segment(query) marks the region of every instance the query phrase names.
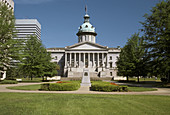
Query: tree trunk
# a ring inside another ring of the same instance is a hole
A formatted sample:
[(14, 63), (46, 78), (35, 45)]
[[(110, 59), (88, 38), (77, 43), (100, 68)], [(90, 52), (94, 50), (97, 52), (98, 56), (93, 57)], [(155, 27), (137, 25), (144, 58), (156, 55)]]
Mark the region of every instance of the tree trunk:
[(33, 77), (31, 74), (31, 82), (33, 78)]
[(44, 82), (44, 76), (42, 77), (43, 79)]
[(170, 83), (170, 74), (168, 72), (167, 79), (168, 83)]
[(139, 82), (139, 76), (137, 77), (138, 79), (138, 84)]
[(129, 81), (129, 76), (127, 76), (127, 81)]

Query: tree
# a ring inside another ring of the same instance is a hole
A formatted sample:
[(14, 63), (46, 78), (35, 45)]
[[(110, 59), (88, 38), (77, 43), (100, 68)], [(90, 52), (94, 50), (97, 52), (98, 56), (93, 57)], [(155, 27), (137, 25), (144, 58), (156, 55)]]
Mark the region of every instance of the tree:
[(124, 46), (125, 47), (121, 49), (121, 52), (119, 58), (118, 56), (118, 61), (116, 62), (118, 70), (118, 75), (121, 76), (126, 76), (127, 78), (127, 82), (129, 80), (129, 76), (132, 76), (132, 70), (134, 66), (130, 59), (129, 55), (128, 54), (129, 51), (127, 50), (129, 50), (127, 46), (128, 45)]
[(45, 76), (46, 78), (47, 76), (51, 77), (57, 75), (58, 72), (56, 71), (60, 69), (59, 67), (60, 66), (55, 63), (51, 62), (49, 63), (45, 65), (44, 64), (44, 68), (43, 81)]
[(16, 62), (20, 59), (19, 55), (19, 51), (21, 49), (17, 46), (21, 44), (20, 43), (19, 40), (12, 38), (16, 37), (15, 24), (15, 18), (12, 10), (7, 7), (4, 3), (0, 2), (0, 73), (6, 73), (6, 71), (11, 67), (18, 63), (14, 63), (14, 61)]
[[(150, 68), (152, 68), (151, 74), (156, 75), (162, 75), (162, 77), (166, 76), (170, 82), (170, 0), (165, 0), (167, 1), (162, 0), (164, 1), (159, 2), (156, 6), (152, 8), (151, 13), (152, 14), (145, 14), (145, 21), (143, 22), (141, 22), (144, 28), (142, 30), (144, 33), (144, 37), (146, 42), (145, 47), (148, 51), (148, 58), (149, 56), (151, 61), (150, 64)], [(156, 68), (156, 72), (155, 70)]]
[(127, 81), (128, 79), (128, 77), (132, 77), (134, 76), (138, 77), (138, 81), (139, 83), (139, 78), (140, 76), (144, 76), (146, 72), (145, 70), (144, 72), (145, 67), (146, 63), (145, 65), (145, 60), (144, 56), (145, 52), (145, 49), (142, 47), (144, 43), (142, 37), (139, 37), (139, 32), (137, 35), (136, 33), (129, 39), (128, 40), (128, 41), (126, 45), (125, 45), (121, 51), (119, 58), (118, 56), (118, 61), (116, 62), (118, 69), (118, 75), (127, 76)]
[(20, 68), (20, 69), (24, 71), (25, 75), (25, 76), (29, 76), (31, 79), (32, 81), (33, 77), (40, 77), (46, 75), (47, 75), (47, 73), (51, 75), (57, 74), (57, 70), (55, 69), (56, 65), (53, 65), (55, 64), (51, 62), (50, 63), (51, 59), (50, 53), (47, 52), (45, 47), (42, 44), (40, 40), (39, 40), (34, 36), (30, 36), (25, 44), (25, 48), (22, 53), (23, 55), (23, 57), (21, 63), (22, 64)]

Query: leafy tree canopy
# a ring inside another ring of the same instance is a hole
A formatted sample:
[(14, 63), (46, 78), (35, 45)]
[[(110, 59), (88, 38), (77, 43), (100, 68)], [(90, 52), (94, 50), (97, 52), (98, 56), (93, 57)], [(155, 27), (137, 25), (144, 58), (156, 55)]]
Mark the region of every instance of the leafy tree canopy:
[(0, 72), (2, 72), (7, 70), (11, 67), (18, 63), (13, 63), (16, 62), (20, 59), (19, 50), (20, 52), (20, 47), (17, 46), (21, 44), (22, 43), (18, 40), (16, 39), (12, 39), (16, 37), (15, 23), (15, 19), (13, 11), (7, 7), (4, 3), (0, 2)]
[(152, 14), (145, 14), (145, 21), (143, 22), (141, 22), (144, 28), (141, 30), (143, 31), (145, 35), (144, 36), (146, 42), (145, 47), (146, 48), (148, 49), (148, 57), (150, 57), (151, 61), (151, 66), (153, 70), (151, 73), (155, 74), (154, 75), (158, 74), (166, 76), (169, 78), (170, 72), (170, 0), (166, 0), (166, 1), (163, 0), (154, 7), (152, 8), (151, 13)]

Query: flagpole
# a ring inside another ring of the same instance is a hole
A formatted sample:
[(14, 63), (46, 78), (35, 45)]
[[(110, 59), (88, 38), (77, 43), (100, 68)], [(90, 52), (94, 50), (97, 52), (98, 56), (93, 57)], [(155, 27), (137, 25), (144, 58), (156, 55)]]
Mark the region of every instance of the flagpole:
[(85, 9), (86, 15), (87, 13), (87, 6), (86, 4)]

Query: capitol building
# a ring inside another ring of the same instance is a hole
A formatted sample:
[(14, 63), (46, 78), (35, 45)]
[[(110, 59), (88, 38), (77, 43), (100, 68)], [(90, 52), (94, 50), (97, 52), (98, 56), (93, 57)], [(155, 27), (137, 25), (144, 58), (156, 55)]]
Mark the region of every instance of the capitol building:
[(100, 78), (106, 77), (110, 77), (116, 79), (121, 78), (117, 76), (117, 71), (116, 62), (121, 50), (120, 50), (119, 46), (118, 48), (108, 48), (110, 47), (100, 45), (96, 43), (96, 38), (97, 34), (93, 25), (91, 25), (90, 21), (90, 17), (87, 13), (84, 17), (84, 23), (80, 26), (77, 34), (78, 38), (78, 43), (75, 44), (64, 48), (48, 48), (47, 51), (52, 53), (51, 54), (52, 58), (52, 62), (55, 62), (60, 65), (60, 69), (58, 73), (60, 76), (67, 77), (82, 77), (85, 69), (89, 71), (90, 77), (102, 77)]

